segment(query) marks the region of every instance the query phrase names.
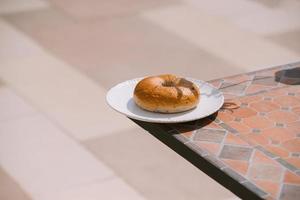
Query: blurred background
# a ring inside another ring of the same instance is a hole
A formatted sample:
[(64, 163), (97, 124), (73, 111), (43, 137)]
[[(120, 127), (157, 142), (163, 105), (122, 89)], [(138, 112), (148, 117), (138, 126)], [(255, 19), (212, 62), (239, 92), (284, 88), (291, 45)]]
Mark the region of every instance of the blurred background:
[(106, 105), (105, 96), (109, 88), (122, 81), (147, 75), (170, 73), (207, 80), (292, 62), (300, 60), (300, 0), (230, 0), (224, 1), (208, 0), (0, 0), (0, 200), (77, 200), (122, 199), (167, 200), (197, 199), (232, 200), (238, 198), (125, 117), (113, 111)]

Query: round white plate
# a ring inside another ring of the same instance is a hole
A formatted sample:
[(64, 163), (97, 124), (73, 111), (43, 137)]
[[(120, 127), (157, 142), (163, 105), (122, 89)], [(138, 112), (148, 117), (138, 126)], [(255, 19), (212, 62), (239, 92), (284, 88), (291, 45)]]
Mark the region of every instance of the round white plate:
[(142, 109), (138, 107), (135, 103), (133, 99), (133, 95), (134, 89), (136, 85), (142, 78), (138, 78), (123, 82), (115, 86), (109, 90), (107, 94), (106, 99), (109, 105), (115, 110), (131, 118), (139, 120), (148, 122), (165, 123), (176, 123), (190, 121), (206, 117), (214, 113), (219, 110), (222, 106), (224, 102), (224, 97), (222, 93), (211, 85), (206, 82), (200, 80), (189, 78), (188, 79), (196, 84), (200, 89), (200, 101), (197, 107), (189, 111), (179, 113), (171, 114), (166, 114), (151, 112)]

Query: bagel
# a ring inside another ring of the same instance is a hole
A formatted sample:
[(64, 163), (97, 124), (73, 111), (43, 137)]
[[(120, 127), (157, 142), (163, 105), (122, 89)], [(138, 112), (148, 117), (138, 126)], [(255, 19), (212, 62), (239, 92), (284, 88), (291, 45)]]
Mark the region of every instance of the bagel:
[(138, 82), (134, 90), (133, 98), (136, 104), (143, 109), (149, 111), (163, 113), (176, 113), (185, 111), (190, 110), (196, 107), (199, 102), (200, 98), (200, 92), (198, 86), (188, 80), (176, 76), (171, 74), (164, 74), (166, 75), (153, 76), (145, 78)]

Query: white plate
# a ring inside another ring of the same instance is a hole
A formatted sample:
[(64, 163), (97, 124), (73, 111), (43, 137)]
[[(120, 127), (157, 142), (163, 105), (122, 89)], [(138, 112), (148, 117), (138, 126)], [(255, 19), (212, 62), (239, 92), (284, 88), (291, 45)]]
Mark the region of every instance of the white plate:
[(136, 85), (142, 78), (138, 78), (123, 82), (110, 89), (107, 94), (106, 99), (109, 105), (115, 110), (131, 118), (139, 120), (148, 122), (165, 123), (176, 123), (190, 121), (206, 117), (214, 113), (219, 110), (222, 106), (224, 102), (224, 97), (222, 93), (211, 85), (203, 81), (190, 78), (187, 79), (197, 84), (200, 89), (200, 101), (197, 107), (189, 111), (179, 113), (171, 114), (166, 114), (150, 112), (142, 109), (138, 107), (135, 103), (133, 99), (133, 95), (134, 89)]

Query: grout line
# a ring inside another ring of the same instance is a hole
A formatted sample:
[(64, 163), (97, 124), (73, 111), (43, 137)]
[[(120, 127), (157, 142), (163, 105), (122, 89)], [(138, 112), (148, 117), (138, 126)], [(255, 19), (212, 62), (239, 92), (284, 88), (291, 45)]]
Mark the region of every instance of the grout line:
[(229, 133), (230, 132), (226, 131), (224, 137), (223, 137), (221, 142), (219, 143), (220, 145), (220, 147), (216, 155), (216, 156), (218, 159), (222, 151), (224, 146), (226, 145), (224, 144), (227, 136)]
[(250, 176), (250, 169), (252, 166), (255, 154), (257, 150), (256, 151), (255, 147), (253, 147), (253, 150), (249, 160), (249, 163), (248, 168), (246, 174), (247, 179), (250, 179), (249, 174)]
[(283, 187), (284, 177), (287, 170), (285, 169), (281, 166), (283, 170), (281, 175), (279, 183), (280, 183), (279, 192), (278, 190), (277, 197), (275, 198), (279, 199), (280, 196), (283, 189)]
[[(186, 138), (189, 140), (188, 142), (194, 142), (195, 141), (194, 138), (196, 136), (197, 132), (198, 129), (196, 129), (192, 131), (192, 134), (190, 138)], [(180, 133), (179, 133), (180, 135), (182, 134)], [(187, 142), (186, 142), (186, 143), (187, 143)]]
[(238, 147), (241, 147), (253, 149), (255, 148), (252, 146), (247, 145), (235, 144), (229, 143), (227, 144), (227, 143), (223, 145), (226, 145)]

